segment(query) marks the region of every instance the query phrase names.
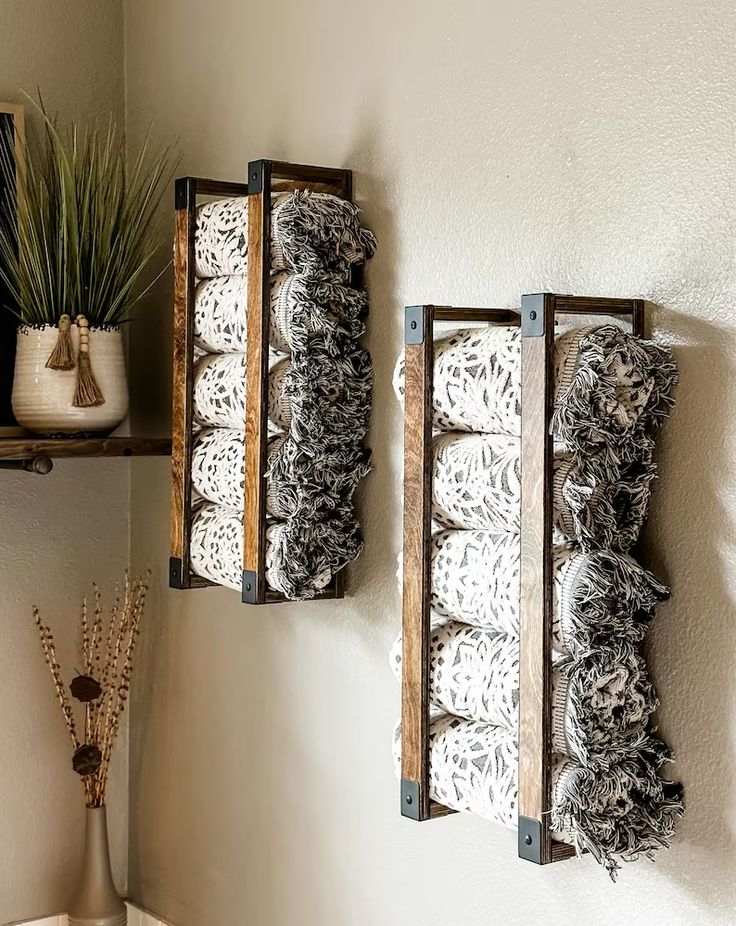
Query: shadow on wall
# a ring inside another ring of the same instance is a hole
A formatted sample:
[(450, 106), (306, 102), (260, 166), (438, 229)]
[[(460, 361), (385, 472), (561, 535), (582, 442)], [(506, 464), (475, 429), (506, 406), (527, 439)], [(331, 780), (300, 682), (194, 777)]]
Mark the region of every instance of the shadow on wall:
[[(731, 911), (736, 901), (732, 861), (736, 840), (729, 805), (736, 781), (733, 730), (733, 680), (736, 675), (736, 627), (733, 596), (734, 526), (724, 497), (736, 485), (731, 420), (736, 393), (736, 337), (721, 325), (711, 324), (693, 316), (667, 311), (660, 319), (673, 339), (680, 376), (675, 408), (660, 437), (658, 445), (660, 479), (654, 491), (650, 523), (646, 532), (647, 564), (672, 585), (672, 599), (660, 608), (648, 639), (648, 659), (662, 704), (659, 714), (660, 731), (675, 753), (674, 775), (684, 783), (686, 812), (675, 841), (676, 851), (659, 853), (657, 864), (661, 871), (692, 893), (700, 905)], [(702, 885), (713, 885), (714, 871), (720, 869), (722, 890), (716, 895)], [(689, 848), (688, 864), (682, 864)]]

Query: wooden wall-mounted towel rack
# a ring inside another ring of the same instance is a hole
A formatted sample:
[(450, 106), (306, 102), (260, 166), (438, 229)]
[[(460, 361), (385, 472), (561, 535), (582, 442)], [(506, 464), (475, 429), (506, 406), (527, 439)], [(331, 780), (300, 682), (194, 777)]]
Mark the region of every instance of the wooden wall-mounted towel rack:
[(553, 841), (549, 825), (551, 776), (552, 515), (553, 443), (550, 428), (554, 383), (553, 345), (556, 320), (560, 315), (621, 316), (629, 318), (635, 335), (644, 334), (644, 303), (640, 300), (586, 298), (545, 293), (522, 296), (521, 310), (415, 306), (406, 308), (404, 391), (404, 494), (402, 623), (401, 814), (419, 822), (452, 813), (452, 809), (430, 800), (430, 712), (431, 560), (434, 325), (437, 320), (462, 324), (487, 323), (521, 327), (522, 341), (521, 364), (521, 558), (519, 754), (519, 857), (542, 864), (567, 858), (575, 853), (571, 846)]
[[(191, 470), (194, 435), (193, 426), (195, 259), (194, 247), (198, 198), (208, 197), (248, 197), (248, 230), (246, 384), (244, 529), (242, 602), (260, 604), (286, 600), (282, 594), (268, 587), (266, 581), (266, 467), (268, 440), (268, 407), (269, 314), (271, 250), (270, 223), (272, 194), (302, 189), (327, 193), (352, 200), (352, 174), (350, 170), (298, 165), (263, 159), (249, 162), (247, 183), (234, 183), (187, 176), (175, 182), (176, 230), (174, 254), (174, 313), (172, 459), (172, 492), (170, 586), (180, 589), (208, 586), (214, 584), (192, 573), (190, 566), (190, 538), (192, 495)], [(343, 577), (339, 572), (316, 598), (335, 598), (343, 596)]]

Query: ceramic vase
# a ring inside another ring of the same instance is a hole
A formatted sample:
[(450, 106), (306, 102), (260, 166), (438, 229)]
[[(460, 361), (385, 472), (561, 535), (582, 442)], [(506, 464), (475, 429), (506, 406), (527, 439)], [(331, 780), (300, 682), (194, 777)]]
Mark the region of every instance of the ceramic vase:
[[(18, 424), (32, 432), (47, 436), (91, 436), (109, 433), (120, 424), (127, 414), (129, 400), (122, 330), (89, 328), (89, 355), (92, 372), (104, 399), (103, 404), (90, 407), (76, 407), (72, 404), (79, 370), (59, 370), (47, 368), (46, 364), (56, 344), (59, 333), (57, 327), (51, 325), (40, 327), (21, 327), (17, 334), (15, 369), (12, 397), (13, 412)], [(78, 357), (80, 336), (78, 325), (72, 324), (70, 330), (74, 355)]]
[(116, 891), (112, 877), (109, 852), (106, 808), (104, 807), (86, 808), (86, 825), (84, 861), (76, 889), (68, 907), (68, 926), (127, 926), (127, 907)]

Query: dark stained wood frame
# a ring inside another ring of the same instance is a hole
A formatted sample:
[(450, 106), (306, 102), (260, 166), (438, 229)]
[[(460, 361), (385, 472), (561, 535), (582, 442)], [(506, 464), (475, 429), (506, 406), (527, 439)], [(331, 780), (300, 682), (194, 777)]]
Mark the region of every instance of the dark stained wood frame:
[(521, 296), (522, 349), (521, 378), (522, 402), (521, 429), (521, 561), (519, 719), (519, 809), (518, 849), (521, 858), (543, 865), (575, 855), (573, 847), (553, 840), (550, 827), (552, 753), (551, 692), (551, 662), (553, 614), (552, 583), (552, 493), (554, 450), (550, 426), (554, 392), (554, 331), (556, 318), (561, 315), (584, 315), (629, 316), (634, 334), (644, 334), (644, 302), (640, 300), (592, 298), (543, 293)]
[[(300, 189), (331, 193), (350, 200), (352, 196), (352, 171), (260, 159), (249, 163), (247, 184), (188, 177), (176, 181), (176, 233), (174, 259), (174, 361), (170, 586), (177, 588), (201, 587), (214, 584), (190, 573), (191, 478), (194, 359), (194, 242), (197, 196), (249, 196), (248, 234), (246, 384), (244, 532), (242, 602), (252, 605), (287, 601), (282, 594), (267, 587), (265, 576), (266, 540), (266, 473), (268, 438), (268, 390), (270, 273), (271, 261), (270, 218), (272, 194)], [(343, 575), (341, 571), (316, 598), (343, 598)]]
[(404, 513), (403, 517), (402, 666), (401, 733), (402, 737), (400, 804), (402, 816), (422, 821), (454, 812), (429, 798), (430, 751), (429, 742), (430, 681), (429, 670), (431, 627), (430, 601), (431, 596), (432, 449), (434, 328), (435, 321), (474, 322), (519, 325), (519, 311), (504, 309), (460, 308), (425, 305), (406, 307), (405, 314), (404, 434)]
[(629, 316), (635, 335), (644, 335), (644, 302), (640, 300), (588, 298), (545, 293), (523, 296), (521, 314), (515, 310), (418, 306), (406, 308), (405, 334), (403, 591), (402, 612), (403, 655), (402, 662), (402, 708), (401, 815), (422, 822), (454, 811), (429, 799), (430, 763), (429, 711), (430, 701), (432, 446), (434, 331), (435, 321), (484, 322), (522, 326), (522, 380), (521, 457), (522, 465), (519, 756), (519, 856), (541, 864), (573, 856), (573, 848), (553, 840), (548, 824), (551, 801), (551, 753), (552, 511), (553, 445), (550, 430), (553, 394), (554, 326), (558, 315), (594, 315)]

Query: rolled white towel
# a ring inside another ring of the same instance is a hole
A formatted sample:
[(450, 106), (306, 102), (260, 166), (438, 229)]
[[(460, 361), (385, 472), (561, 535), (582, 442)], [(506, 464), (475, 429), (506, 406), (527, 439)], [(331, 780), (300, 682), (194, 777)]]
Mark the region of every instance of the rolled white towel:
[[(667, 747), (652, 735), (644, 734), (625, 757), (602, 773), (564, 757), (556, 757), (552, 771), (551, 825), (554, 838), (573, 845), (579, 854), (586, 850), (615, 878), (620, 861), (632, 861), (643, 855), (651, 858), (658, 849), (668, 847), (683, 809), (681, 785), (660, 777), (659, 770), (670, 757)], [(518, 822), (518, 749), (514, 732), (489, 724), (442, 715), (432, 719), (430, 726), (430, 798), (451, 809), (476, 814), (515, 829)], [(398, 724), (394, 732), (394, 761), (398, 773), (400, 769), (401, 733)]]
[[(632, 644), (615, 640), (611, 645), (595, 648), (580, 658), (558, 658), (554, 663), (552, 673), (552, 748), (554, 752), (572, 757), (587, 765), (606, 766), (620, 758), (643, 731), (648, 719), (657, 707), (657, 700), (644, 660)], [(514, 638), (455, 622), (449, 622), (433, 629), (430, 642), (430, 697), (434, 706), (449, 714), (514, 730), (518, 728), (519, 682), (519, 642)], [(400, 635), (391, 650), (391, 664), (396, 677), (401, 677), (402, 640)]]
[[(678, 374), (670, 349), (634, 336), (613, 324), (572, 329), (555, 340), (555, 378), (552, 426), (554, 437), (566, 449), (602, 453), (611, 466), (640, 459), (642, 439), (651, 435), (670, 410)], [(521, 334), (518, 328), (497, 326), (461, 330), (449, 337), (436, 340), (434, 347), (434, 424), (437, 429), (520, 435), (521, 395)], [(403, 354), (397, 363), (393, 384), (399, 398), (403, 402)]]
[[(244, 353), (229, 354), (207, 354), (196, 363), (194, 373), (193, 399), (195, 423), (201, 426), (244, 429), (246, 409), (246, 362)], [(291, 401), (285, 391), (286, 379), (290, 372), (290, 361), (272, 356), (269, 378), (269, 402), (268, 415), (271, 430), (288, 431), (291, 425)]]
[[(347, 282), (351, 266), (371, 258), (376, 248), (375, 236), (360, 226), (357, 206), (331, 194), (299, 190), (292, 193), (275, 194), (272, 200), (271, 225), (271, 270), (316, 274), (334, 274), (337, 279)], [(195, 239), (195, 274), (200, 278), (247, 273), (248, 262), (248, 232), (249, 196), (214, 200), (197, 208)]]
[[(327, 338), (332, 351), (339, 352), (347, 341), (358, 338), (364, 331), (368, 307), (366, 291), (321, 280), (312, 280), (292, 273), (280, 272), (272, 275), (270, 286), (270, 343), (274, 349), (286, 354), (305, 348), (308, 337), (319, 334)], [(245, 352), (247, 336), (247, 277), (243, 275), (230, 275), (203, 279), (197, 284), (195, 295), (194, 334), (196, 347), (210, 353)]]
[[(627, 555), (604, 551), (582, 553), (570, 545), (556, 545), (553, 550), (553, 647), (561, 653), (581, 653), (594, 643), (614, 636), (638, 642), (643, 638), (656, 605), (669, 596), (669, 590)], [(433, 535), (431, 557), (431, 608), (439, 619), (450, 619), (518, 637), (520, 589), (519, 565), (520, 543), (518, 534), (501, 535), (486, 531), (446, 530)]]

